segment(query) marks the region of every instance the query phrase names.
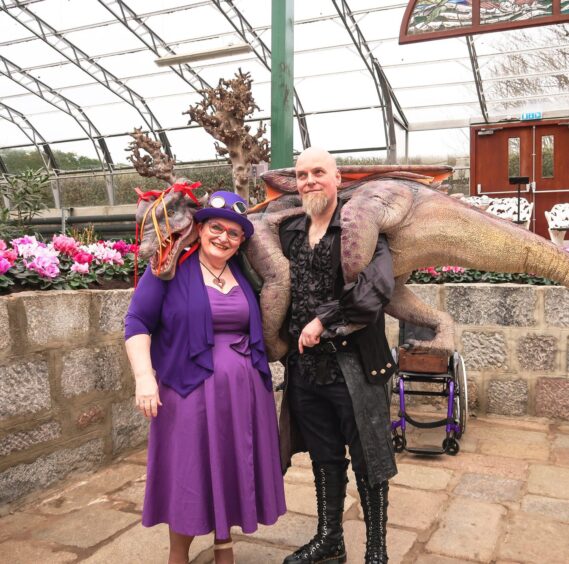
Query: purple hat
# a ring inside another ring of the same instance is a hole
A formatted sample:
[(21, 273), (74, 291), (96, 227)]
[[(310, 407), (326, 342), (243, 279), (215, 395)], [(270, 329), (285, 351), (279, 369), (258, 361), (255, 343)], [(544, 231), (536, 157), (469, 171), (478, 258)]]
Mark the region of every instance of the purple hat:
[(246, 201), (234, 192), (226, 191), (218, 191), (211, 194), (208, 201), (207, 207), (198, 210), (194, 216), (196, 222), (200, 223), (208, 219), (216, 217), (230, 220), (236, 222), (243, 228), (244, 234), (247, 239), (251, 237), (254, 232), (254, 227), (250, 220), (247, 219), (246, 215), (248, 207)]

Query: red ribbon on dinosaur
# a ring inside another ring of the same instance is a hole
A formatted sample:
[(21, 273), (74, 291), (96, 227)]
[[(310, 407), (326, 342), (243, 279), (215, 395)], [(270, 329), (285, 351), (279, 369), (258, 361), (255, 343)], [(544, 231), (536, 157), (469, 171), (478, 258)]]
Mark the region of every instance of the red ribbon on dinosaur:
[(151, 190), (144, 192), (138, 187), (134, 188), (139, 197), (137, 205), (142, 201), (149, 201), (152, 199), (158, 198), (172, 191), (177, 192), (182, 192), (193, 200), (199, 206), (199, 202), (193, 192), (193, 190), (201, 186), (201, 182), (198, 181), (191, 184), (185, 183), (176, 183), (163, 190)]

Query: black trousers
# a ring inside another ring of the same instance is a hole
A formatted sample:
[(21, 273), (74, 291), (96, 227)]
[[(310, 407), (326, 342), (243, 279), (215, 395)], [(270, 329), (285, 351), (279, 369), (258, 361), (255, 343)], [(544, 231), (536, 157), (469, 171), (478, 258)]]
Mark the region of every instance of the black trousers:
[(339, 464), (344, 462), (346, 455), (346, 444), (348, 447), (354, 472), (363, 475), (367, 474), (363, 449), (355, 419), (351, 397), (344, 381), (325, 385), (309, 383), (300, 375), (295, 362), (290, 362), (288, 387), (287, 391), (291, 413), (297, 424), (308, 449), (312, 462)]

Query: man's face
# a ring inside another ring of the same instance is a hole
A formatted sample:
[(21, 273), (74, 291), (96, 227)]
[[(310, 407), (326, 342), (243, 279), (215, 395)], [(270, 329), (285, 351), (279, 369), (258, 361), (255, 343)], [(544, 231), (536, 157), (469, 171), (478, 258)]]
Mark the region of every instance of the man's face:
[(309, 150), (299, 156), (296, 166), (296, 172), (297, 188), (301, 197), (306, 213), (310, 215), (320, 215), (337, 200), (337, 190), (341, 180), (340, 174), (333, 159), (330, 154), (324, 151)]

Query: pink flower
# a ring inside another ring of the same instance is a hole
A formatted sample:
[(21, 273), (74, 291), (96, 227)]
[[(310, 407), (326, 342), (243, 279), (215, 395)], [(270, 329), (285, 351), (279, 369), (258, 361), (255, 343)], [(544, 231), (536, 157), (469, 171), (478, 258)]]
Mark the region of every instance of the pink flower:
[(79, 246), (77, 242), (73, 237), (69, 237), (64, 235), (54, 235), (52, 240), (54, 248), (58, 251), (64, 254), (72, 257), (77, 250)]
[(453, 266), (445, 266), (441, 268), (443, 272), (451, 272), (459, 274), (465, 273), (465, 269), (463, 267)]
[(122, 257), (126, 254), (130, 252), (130, 245), (125, 242), (126, 241), (120, 240), (112, 244), (112, 249), (113, 249), (119, 252)]
[(74, 263), (71, 267), (71, 271), (81, 274), (88, 274), (89, 272), (89, 263), (84, 263), (74, 262)]
[(40, 256), (36, 256), (33, 260), (29, 262), (25, 260), (24, 261), (25, 266), (30, 270), (35, 271), (40, 277), (49, 278), (54, 278), (58, 276), (60, 272), (58, 266), (59, 262), (57, 257), (46, 255)]
[(93, 255), (83, 250), (79, 250), (73, 255), (73, 259), (75, 263), (86, 264), (90, 264), (93, 260)]
[(0, 256), (0, 275), (4, 275), (11, 267), (13, 263), (12, 263), (5, 258)]
[(0, 251), (6, 250), (7, 246), (5, 242), (5, 241), (0, 239)]
[(97, 264), (106, 263), (122, 265), (124, 262), (120, 253), (107, 245), (103, 242), (98, 243), (81, 247), (81, 250), (85, 250), (93, 255)]
[(433, 277), (439, 277), (440, 275), (440, 273), (436, 271), (435, 267), (429, 267), (427, 268), (419, 269), (420, 272), (423, 272), (428, 274)]
[(25, 237), (18, 238), (11, 241), (12, 247), (17, 250), (18, 255), (28, 259), (31, 256), (35, 256), (39, 249), (44, 249), (48, 246), (44, 243), (40, 242), (33, 236), (23, 236)]
[(11, 263), (12, 266), (15, 261), (16, 261), (17, 257), (17, 252), (13, 249), (8, 250), (4, 249), (0, 249), (0, 257), (6, 260)]

